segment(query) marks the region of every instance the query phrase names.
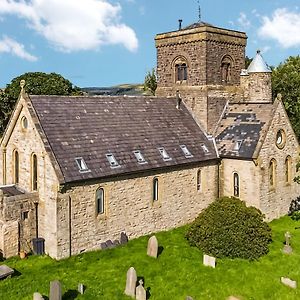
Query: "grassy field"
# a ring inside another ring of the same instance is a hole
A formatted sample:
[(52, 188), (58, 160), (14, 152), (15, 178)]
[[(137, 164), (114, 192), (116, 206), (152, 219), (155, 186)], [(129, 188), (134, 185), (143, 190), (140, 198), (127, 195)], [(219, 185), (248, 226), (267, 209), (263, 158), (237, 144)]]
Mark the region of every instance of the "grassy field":
[[(113, 300), (132, 299), (123, 295), (126, 279), (126, 273), (129, 267), (133, 266), (136, 270), (138, 276), (144, 278), (145, 286), (149, 293), (149, 300), (184, 300), (188, 294), (195, 300), (205, 299), (224, 300), (231, 295), (245, 299), (291, 300), (300, 298), (300, 288), (294, 290), (285, 286), (280, 283), (280, 276), (288, 277), (300, 283), (300, 229), (295, 229), (300, 223), (285, 217), (274, 221), (270, 224), (273, 230), (273, 242), (270, 247), (270, 253), (266, 256), (257, 261), (233, 260), (226, 259), (218, 260), (216, 269), (202, 266), (202, 253), (198, 249), (190, 247), (184, 237), (185, 227), (166, 232), (161, 232), (156, 235), (163, 250), (158, 259), (147, 257), (146, 252), (148, 238), (144, 237), (131, 241), (125, 246), (109, 250), (85, 253), (62, 261), (55, 261), (46, 256), (31, 256), (24, 260), (17, 258), (9, 259), (4, 263), (18, 271), (18, 275), (11, 278), (0, 281), (0, 300), (17, 299), (32, 299), (33, 292), (37, 291), (44, 295), (49, 297), (49, 282), (56, 279), (60, 280), (63, 285), (64, 299), (105, 299)], [(293, 254), (289, 256), (282, 253), (285, 231), (290, 231), (292, 235), (291, 244), (294, 250)], [(78, 283), (84, 283), (87, 288), (84, 295), (77, 295), (76, 291)]]

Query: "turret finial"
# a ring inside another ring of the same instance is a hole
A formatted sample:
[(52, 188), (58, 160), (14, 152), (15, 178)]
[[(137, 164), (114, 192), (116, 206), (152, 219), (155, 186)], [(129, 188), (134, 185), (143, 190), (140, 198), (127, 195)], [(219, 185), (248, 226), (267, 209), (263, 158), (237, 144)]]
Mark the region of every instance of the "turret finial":
[(20, 82), (21, 92), (24, 92), (25, 83), (26, 83), (24, 79), (23, 78)]

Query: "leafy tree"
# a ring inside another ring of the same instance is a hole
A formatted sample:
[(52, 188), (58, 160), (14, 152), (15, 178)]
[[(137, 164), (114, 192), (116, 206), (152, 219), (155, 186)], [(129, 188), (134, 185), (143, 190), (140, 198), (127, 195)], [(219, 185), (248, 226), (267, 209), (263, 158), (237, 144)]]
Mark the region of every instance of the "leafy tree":
[(251, 63), (253, 59), (254, 58), (249, 58), (247, 55), (245, 58), (245, 69), (247, 69)]
[(292, 57), (291, 55), (284, 63), (280, 63), (279, 66), (273, 69), (272, 80), (272, 88), (274, 98), (279, 92), (282, 96), (282, 99), (286, 110), (289, 117), (294, 130), (299, 140), (300, 138), (300, 81), (300, 55)]
[(55, 73), (50, 73), (50, 74), (39, 72), (29, 72), (15, 78), (6, 86), (5, 90), (0, 92), (0, 134), (3, 134), (5, 128), (8, 122), (15, 105), (18, 99), (21, 90), (20, 85), (20, 80), (25, 80), (26, 84), (25, 89), (28, 94), (41, 95), (82, 95), (82, 92), (79, 87), (73, 86), (71, 82), (60, 75)]
[(217, 257), (241, 258), (253, 260), (258, 258), (268, 253), (268, 245), (271, 241), (271, 230), (267, 223), (263, 221), (263, 214), (257, 209), (253, 207), (247, 207), (244, 202), (236, 198), (223, 197), (210, 204), (194, 221), (187, 232), (186, 236), (191, 245), (197, 247), (207, 254)]
[(154, 94), (155, 96), (155, 92), (157, 87), (157, 81), (156, 72), (154, 68), (153, 68), (151, 72), (149, 70), (145, 77), (144, 84), (144, 89), (145, 91), (149, 90), (153, 96)]

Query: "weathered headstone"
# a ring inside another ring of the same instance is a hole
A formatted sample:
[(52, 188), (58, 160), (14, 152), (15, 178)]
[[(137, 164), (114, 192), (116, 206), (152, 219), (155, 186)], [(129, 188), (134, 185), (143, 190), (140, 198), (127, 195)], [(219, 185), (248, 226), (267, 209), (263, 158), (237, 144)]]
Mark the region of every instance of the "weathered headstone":
[(78, 286), (78, 291), (80, 294), (84, 294), (85, 288), (85, 286), (81, 283), (79, 283)]
[(118, 240), (114, 240), (113, 242), (115, 246), (119, 246), (120, 245), (120, 241)]
[(61, 283), (57, 280), (50, 282), (50, 289), (49, 300), (62, 300), (62, 292)]
[(110, 249), (115, 247), (115, 246), (111, 240), (107, 240), (106, 243), (108, 248)]
[(120, 244), (123, 245), (128, 243), (128, 237), (125, 232), (121, 232), (120, 239)]
[(6, 265), (1, 265), (0, 268), (0, 279), (4, 279), (3, 278), (9, 277), (14, 273), (14, 269), (11, 268)]
[(287, 286), (295, 289), (297, 288), (297, 282), (292, 280), (289, 278), (281, 277), (281, 283), (282, 283)]
[(229, 300), (240, 300), (240, 299), (234, 296), (230, 296), (226, 299)]
[(214, 268), (215, 268), (216, 264), (216, 258), (211, 256), (207, 255), (204, 254), (203, 259), (203, 265), (208, 266)]
[(143, 286), (143, 280), (139, 280), (139, 286), (136, 287), (136, 300), (146, 300), (146, 291)]
[(40, 293), (36, 292), (33, 294), (33, 300), (44, 300), (44, 299)]
[(191, 296), (187, 296), (185, 300), (193, 300), (193, 298)]
[(107, 249), (108, 247), (106, 243), (107, 242), (103, 242), (100, 244), (100, 248), (103, 250)]
[(285, 235), (285, 241), (286, 239), (284, 247), (282, 251), (286, 254), (291, 254), (293, 251), (291, 245), (290, 247), (290, 242), (291, 234), (288, 232), (286, 232)]
[(135, 297), (135, 293), (137, 278), (136, 272), (134, 268), (132, 267), (130, 267), (127, 272), (126, 283), (125, 294), (134, 298)]
[(157, 258), (158, 250), (158, 242), (156, 236), (151, 236), (153, 237), (150, 237), (148, 241), (147, 254), (149, 256)]

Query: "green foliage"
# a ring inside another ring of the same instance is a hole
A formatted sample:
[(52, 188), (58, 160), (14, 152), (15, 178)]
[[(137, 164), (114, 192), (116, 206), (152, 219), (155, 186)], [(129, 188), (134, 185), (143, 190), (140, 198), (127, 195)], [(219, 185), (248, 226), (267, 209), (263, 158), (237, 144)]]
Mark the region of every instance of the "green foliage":
[(273, 69), (272, 78), (272, 87), (274, 98), (279, 92), (282, 96), (283, 102), (286, 110), (289, 117), (294, 130), (299, 140), (300, 138), (300, 121), (299, 123), (300, 115), (300, 55), (294, 57), (290, 56), (284, 63), (282, 63), (277, 67)]
[(157, 81), (156, 72), (154, 68), (153, 68), (151, 72), (149, 70), (145, 77), (144, 84), (144, 89), (145, 91), (149, 90), (153, 96), (154, 94), (155, 96), (155, 92), (157, 87)]
[(253, 207), (246, 207), (244, 202), (236, 198), (223, 197), (210, 204), (195, 220), (187, 232), (186, 236), (190, 244), (197, 247), (207, 254), (217, 257), (241, 258), (253, 260), (258, 258), (268, 253), (268, 245), (271, 241), (271, 230), (267, 223), (263, 222), (263, 214), (257, 209)]
[(300, 220), (300, 211), (294, 211), (291, 215), (291, 219), (295, 220), (296, 221)]
[(254, 58), (249, 58), (247, 55), (245, 58), (245, 69), (247, 69), (251, 63), (253, 59)]
[(20, 85), (20, 80), (25, 80), (26, 84), (25, 89), (28, 94), (41, 95), (83, 95), (79, 87), (73, 86), (71, 82), (60, 75), (55, 73), (48, 74), (40, 72), (29, 72), (31, 73), (26, 73), (13, 79), (10, 84), (7, 85), (4, 91), (1, 92), (0, 97), (0, 134), (2, 134), (9, 120), (11, 114), (18, 99), (21, 90)]

